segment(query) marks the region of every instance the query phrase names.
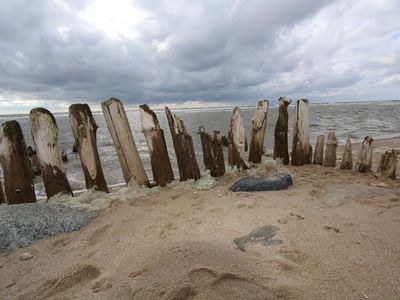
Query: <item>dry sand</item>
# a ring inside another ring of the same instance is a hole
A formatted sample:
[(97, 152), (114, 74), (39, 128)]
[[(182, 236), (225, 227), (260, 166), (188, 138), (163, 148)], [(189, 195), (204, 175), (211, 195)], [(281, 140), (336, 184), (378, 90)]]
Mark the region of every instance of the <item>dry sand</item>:
[[(400, 299), (400, 182), (382, 180), (368, 174), (310, 165), (301, 167), (287, 167), (294, 176), (294, 185), (287, 190), (255, 193), (233, 193), (227, 190), (234, 179), (228, 175), (220, 179), (216, 187), (209, 191), (165, 190), (161, 193), (145, 196), (129, 202), (116, 201), (89, 225), (79, 231), (44, 240), (26, 248), (0, 254), (0, 299), (7, 299), (262, 299)], [(262, 240), (255, 239), (248, 244), (245, 252), (237, 249), (233, 240), (265, 225), (274, 225), (279, 229), (273, 239), (283, 242), (264, 245)]]

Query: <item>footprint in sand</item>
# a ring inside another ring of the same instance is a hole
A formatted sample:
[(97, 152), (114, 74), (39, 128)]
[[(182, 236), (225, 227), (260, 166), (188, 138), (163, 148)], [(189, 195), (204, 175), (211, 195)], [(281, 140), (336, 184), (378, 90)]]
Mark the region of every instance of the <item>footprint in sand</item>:
[(201, 267), (203, 268), (194, 269), (189, 272), (188, 276), (191, 284), (190, 285), (186, 285), (180, 289), (174, 292), (174, 295), (185, 296), (178, 299), (188, 299), (195, 295), (205, 299), (277, 299), (278, 297), (269, 289), (251, 280), (236, 275), (231, 273), (220, 273), (207, 267)]
[(296, 213), (290, 212), (289, 215), (284, 217), (277, 220), (278, 223), (283, 224), (288, 224), (290, 220), (300, 221), (305, 219), (305, 217), (301, 215)]
[(88, 241), (89, 242), (91, 246), (98, 244), (99, 242), (103, 240), (103, 237), (107, 231), (108, 231), (111, 226), (112, 225), (108, 224), (97, 229), (89, 236)]
[(284, 257), (290, 261), (291, 261), (297, 264), (301, 264), (309, 257), (304, 253), (296, 249), (284, 248), (279, 250), (279, 253)]
[(324, 224), (323, 229), (327, 231), (332, 231), (336, 233), (341, 233), (343, 232), (339, 229), (335, 227), (329, 225), (325, 225)]

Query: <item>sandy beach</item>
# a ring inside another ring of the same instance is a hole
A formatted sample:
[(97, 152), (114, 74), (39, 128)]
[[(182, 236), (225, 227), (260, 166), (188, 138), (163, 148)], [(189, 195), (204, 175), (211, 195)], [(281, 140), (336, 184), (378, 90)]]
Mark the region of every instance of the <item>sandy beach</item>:
[[(61, 235), (38, 242), (32, 246), (0, 254), (0, 298), (5, 299), (263, 299), (398, 299), (400, 294), (400, 181), (378, 179), (373, 175), (312, 165), (299, 167), (281, 166), (279, 170), (288, 171), (293, 175), (294, 185), (287, 190), (249, 193), (241, 192), (233, 193), (227, 189), (236, 179), (247, 174), (241, 173), (222, 177), (213, 189), (205, 191), (163, 188), (161, 192), (126, 201), (115, 201), (87, 226), (79, 231)], [(259, 228), (276, 228), (276, 235), (269, 240), (254, 238), (247, 242), (242, 252), (233, 241)], [(400, 147), (400, 139), (375, 143), (381, 146)], [(380, 156), (376, 150), (375, 161)]]

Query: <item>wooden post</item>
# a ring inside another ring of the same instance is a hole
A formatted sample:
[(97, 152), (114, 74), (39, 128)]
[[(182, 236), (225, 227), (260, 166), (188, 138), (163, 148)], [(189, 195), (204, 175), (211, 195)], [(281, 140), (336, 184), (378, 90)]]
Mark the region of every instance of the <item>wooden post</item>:
[(244, 169), (242, 170), (249, 168), (245, 160), (245, 132), (242, 119), (239, 108), (235, 106), (231, 120), (230, 129), (228, 136), (228, 163), (232, 166), (237, 166), (238, 169)]
[(36, 202), (36, 197), (33, 184), (31, 170), (24, 138), (21, 128), (18, 122), (14, 120), (2, 123), (0, 130), (0, 159), (3, 170), (5, 197), (8, 204), (29, 203)]
[(268, 100), (262, 100), (258, 102), (258, 103), (252, 119), (252, 131), (250, 145), (249, 157), (249, 161), (255, 163), (261, 163), (263, 149), (265, 132), (266, 128), (268, 108), (269, 104)]
[(96, 131), (98, 127), (92, 115), (90, 108), (87, 104), (74, 104), (69, 107), (69, 116), (72, 130), (77, 148), (79, 154), (84, 175), (87, 189), (93, 188), (97, 190), (103, 191), (108, 193), (108, 188), (106, 183), (101, 165), (97, 147)]
[(2, 203), (6, 203), (6, 201), (4, 193), (3, 186), (1, 180), (0, 181), (0, 204)]
[(200, 177), (200, 173), (198, 165), (196, 159), (192, 138), (187, 132), (184, 125), (183, 121), (177, 116), (171, 113), (168, 107), (165, 107), (165, 110), (170, 130), (177, 159), (178, 166), (180, 177), (180, 181), (185, 181), (191, 179), (198, 180)]
[(386, 178), (395, 179), (396, 179), (397, 159), (397, 151), (394, 149), (387, 149), (381, 156), (381, 157), (377, 172), (382, 173), (380, 174), (386, 177)]
[(313, 160), (313, 148), (310, 142), (309, 147), (309, 152), (308, 163), (311, 164)]
[(315, 146), (314, 155), (313, 164), (317, 164), (321, 165), (323, 164), (324, 150), (324, 135), (319, 135), (317, 138), (316, 144)]
[(159, 124), (156, 114), (149, 108), (147, 104), (142, 104), (144, 105), (140, 105), (140, 111), (142, 127), (142, 131), (145, 136), (149, 150), (154, 180), (157, 185), (164, 186), (168, 183), (174, 180), (174, 176), (165, 141), (164, 133)]
[(46, 108), (36, 108), (31, 110), (30, 117), (32, 124), (32, 128), (31, 133), (36, 147), (36, 151), (41, 167), (41, 172), (46, 192), (47, 199), (59, 193), (74, 195), (73, 194), (66, 175), (66, 169), (64, 166), (61, 156), (61, 152), (58, 143), (58, 127), (54, 117)]
[(352, 151), (351, 140), (347, 138), (346, 143), (343, 153), (342, 160), (340, 167), (340, 169), (345, 170), (352, 170), (353, 168), (353, 162)]
[(336, 167), (336, 163), (337, 159), (336, 158), (337, 140), (334, 131), (330, 132), (329, 131), (326, 143), (325, 155), (324, 160), (324, 166), (331, 167)]
[(288, 106), (291, 102), (291, 99), (287, 97), (280, 97), (278, 101), (279, 101), (279, 112), (275, 128), (274, 141), (274, 146), (273, 157), (274, 159), (281, 158), (284, 165), (289, 165), (288, 138)]
[(292, 151), (292, 166), (300, 166), (305, 164), (310, 163), (309, 158), (309, 99), (301, 99), (297, 101), (296, 106), (293, 134)]
[(362, 144), (358, 159), (357, 164), (356, 170), (360, 172), (369, 172), (372, 170), (372, 166), (373, 146), (373, 138), (368, 136), (366, 136), (363, 141)]
[(111, 98), (101, 103), (104, 116), (116, 150), (121, 167), (124, 179), (127, 184), (132, 180), (134, 180), (140, 185), (145, 185), (149, 186), (149, 181), (138, 152), (134, 140), (127, 116), (122, 102), (119, 99)]
[(210, 170), (210, 174), (214, 177), (218, 177), (222, 176), (225, 172), (225, 167), (224, 162), (222, 142), (221, 133), (218, 131), (214, 131), (214, 135), (212, 138), (210, 134), (207, 134), (202, 126), (199, 127), (199, 132), (201, 140), (203, 152), (203, 159), (205, 167)]

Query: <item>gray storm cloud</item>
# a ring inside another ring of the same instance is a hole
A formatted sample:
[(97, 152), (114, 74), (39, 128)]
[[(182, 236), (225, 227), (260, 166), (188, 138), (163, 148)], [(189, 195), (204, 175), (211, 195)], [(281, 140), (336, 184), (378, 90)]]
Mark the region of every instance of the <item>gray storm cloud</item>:
[(276, 99), (280, 94), (294, 97), (307, 97), (319, 101), (400, 99), (400, 2), (395, 0), (379, 1), (322, 1), (318, 0), (298, 1), (293, 0), (279, 1), (172, 1), (113, 1), (113, 7), (103, 1), (29, 1), (3, 0), (0, 4), (0, 108), (6, 109), (9, 104), (27, 105), (44, 103), (56, 106), (79, 101), (99, 102), (110, 96), (120, 97), (127, 103), (152, 103), (196, 99), (229, 102), (252, 103), (261, 98)]

